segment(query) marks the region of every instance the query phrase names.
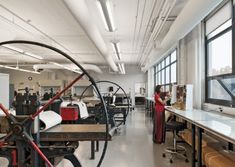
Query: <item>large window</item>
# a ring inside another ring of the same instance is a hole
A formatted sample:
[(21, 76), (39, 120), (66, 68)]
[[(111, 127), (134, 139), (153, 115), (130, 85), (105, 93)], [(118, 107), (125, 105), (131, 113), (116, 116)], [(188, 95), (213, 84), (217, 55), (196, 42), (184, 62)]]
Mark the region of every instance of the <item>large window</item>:
[[(228, 85), (226, 85), (225, 78), (233, 78), (235, 73), (233, 65), (233, 61), (235, 61), (235, 54), (232, 50), (233, 42), (233, 37), (232, 33), (233, 29), (232, 22), (232, 1), (229, 1), (223, 5), (207, 19), (205, 23), (206, 33), (206, 102), (223, 105), (231, 106), (235, 106), (235, 102), (234, 97), (230, 90), (228, 89)], [(235, 83), (230, 83), (230, 87), (234, 87)], [(230, 81), (234, 81), (233, 79)]]
[(155, 67), (155, 85), (163, 85), (164, 91), (170, 91), (170, 85), (176, 83), (177, 74), (176, 67), (177, 60), (176, 55), (176, 50), (173, 51), (173, 52), (159, 62)]

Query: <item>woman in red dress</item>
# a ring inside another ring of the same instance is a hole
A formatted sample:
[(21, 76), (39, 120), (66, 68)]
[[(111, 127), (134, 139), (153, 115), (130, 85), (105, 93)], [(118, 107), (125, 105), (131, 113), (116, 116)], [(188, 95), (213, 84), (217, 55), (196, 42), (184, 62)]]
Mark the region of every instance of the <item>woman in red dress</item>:
[(164, 143), (165, 137), (165, 110), (164, 108), (166, 99), (163, 100), (161, 97), (161, 93), (163, 92), (163, 89), (161, 85), (157, 85), (155, 88), (155, 96), (154, 94), (155, 102), (155, 106), (154, 119), (153, 138), (153, 142), (159, 144)]

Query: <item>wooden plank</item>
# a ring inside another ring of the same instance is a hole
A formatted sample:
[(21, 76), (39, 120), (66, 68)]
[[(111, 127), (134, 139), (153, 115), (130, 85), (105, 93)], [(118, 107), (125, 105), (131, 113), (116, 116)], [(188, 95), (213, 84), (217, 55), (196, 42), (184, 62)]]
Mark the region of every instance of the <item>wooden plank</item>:
[[(40, 140), (43, 141), (67, 141), (93, 141), (97, 140), (104, 141), (106, 137), (106, 126), (104, 125), (95, 124), (95, 125), (82, 124), (77, 125), (61, 124), (46, 131), (40, 133)], [(109, 134), (108, 137), (109, 141), (111, 138), (111, 137)]]
[(92, 125), (88, 124), (75, 124), (77, 125), (71, 124), (62, 124), (58, 125), (42, 133), (61, 133), (59, 132), (66, 133), (84, 133), (84, 132), (86, 133), (91, 132), (95, 133), (99, 132), (103, 133), (101, 132), (105, 133), (106, 128), (105, 125), (96, 124)]

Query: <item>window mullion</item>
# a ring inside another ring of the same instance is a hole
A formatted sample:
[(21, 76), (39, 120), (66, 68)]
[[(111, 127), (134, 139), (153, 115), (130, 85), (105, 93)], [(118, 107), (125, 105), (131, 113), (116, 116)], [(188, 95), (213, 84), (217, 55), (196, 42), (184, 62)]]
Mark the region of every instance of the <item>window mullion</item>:
[[(232, 46), (234, 46), (235, 42), (235, 30), (234, 32), (235, 24), (235, 3), (234, 5), (231, 1), (232, 5)], [(232, 72), (235, 73), (235, 47), (232, 47)]]

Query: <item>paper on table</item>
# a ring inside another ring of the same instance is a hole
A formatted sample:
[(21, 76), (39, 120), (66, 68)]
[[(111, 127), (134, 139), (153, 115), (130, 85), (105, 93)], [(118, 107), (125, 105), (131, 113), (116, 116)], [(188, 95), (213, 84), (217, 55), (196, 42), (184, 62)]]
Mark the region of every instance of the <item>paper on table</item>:
[(85, 103), (81, 101), (82, 102), (79, 102), (77, 103), (79, 107), (80, 117), (84, 119), (88, 117), (89, 116), (86, 104)]
[(40, 124), (40, 131), (45, 131), (50, 128), (56, 125), (61, 123), (62, 121), (62, 117), (58, 114), (56, 112), (52, 111), (48, 110), (50, 111), (45, 111), (39, 114)]

